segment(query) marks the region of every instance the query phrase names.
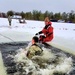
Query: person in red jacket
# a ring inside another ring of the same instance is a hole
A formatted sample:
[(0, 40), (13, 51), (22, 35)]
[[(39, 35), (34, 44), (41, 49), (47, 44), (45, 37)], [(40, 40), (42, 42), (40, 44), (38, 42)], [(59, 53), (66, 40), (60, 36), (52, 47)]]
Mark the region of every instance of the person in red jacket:
[(40, 35), (39, 40), (39, 41), (43, 42), (42, 43), (51, 41), (53, 38), (53, 29), (52, 24), (47, 16), (44, 21), (45, 21), (45, 26), (42, 31), (41, 31), (37, 33), (36, 34), (36, 35), (43, 34), (45, 35)]

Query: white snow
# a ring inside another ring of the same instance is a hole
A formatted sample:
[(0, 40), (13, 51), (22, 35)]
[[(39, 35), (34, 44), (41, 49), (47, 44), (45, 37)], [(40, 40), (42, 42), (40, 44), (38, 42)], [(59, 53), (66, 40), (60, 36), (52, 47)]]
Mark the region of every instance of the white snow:
[(53, 23), (54, 29), (54, 38), (51, 44), (54, 45), (54, 46), (66, 51), (75, 55), (75, 24), (69, 23)]
[[(15, 41), (13, 42), (21, 41), (31, 41), (31, 39), (35, 34), (36, 33), (43, 29), (44, 25), (44, 21), (38, 21), (30, 20), (26, 20), (27, 23), (21, 23), (23, 24), (19, 23), (18, 19), (13, 19), (12, 21), (12, 25), (10, 29), (7, 18), (0, 18), (0, 43), (11, 42)], [(75, 45), (74, 47), (75, 43), (75, 24), (71, 23), (59, 23), (53, 22), (52, 25), (54, 28), (54, 40), (53, 38), (52, 42), (47, 42), (54, 46), (62, 49), (73, 54), (75, 54)]]

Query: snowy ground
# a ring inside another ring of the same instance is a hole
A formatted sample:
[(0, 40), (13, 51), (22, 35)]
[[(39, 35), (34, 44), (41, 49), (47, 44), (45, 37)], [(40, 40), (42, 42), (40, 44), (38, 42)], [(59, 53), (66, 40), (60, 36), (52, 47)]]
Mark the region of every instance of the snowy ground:
[[(38, 21), (26, 20), (27, 23), (25, 24), (20, 24), (18, 20), (12, 20), (12, 24), (11, 29), (8, 24), (8, 20), (3, 18), (0, 18), (0, 40), (1, 38), (0, 43), (10, 42), (25, 41), (31, 41), (31, 39), (35, 34), (37, 32), (41, 30), (42, 30), (42, 29), (44, 26), (44, 22), (42, 21)], [(52, 24), (54, 28), (54, 40), (53, 38), (52, 42), (48, 42), (54, 46), (66, 51), (71, 53), (74, 54), (75, 54), (75, 45), (74, 47), (75, 43), (75, 24), (69, 23), (52, 23)]]
[[(25, 24), (20, 24), (19, 21), (14, 19), (13, 21), (12, 19), (12, 24), (11, 29), (8, 24), (8, 20), (3, 18), (0, 18), (0, 43), (16, 42), (18, 42), (31, 41), (32, 38), (35, 34), (36, 33), (41, 30), (42, 30), (42, 29), (44, 26), (44, 22), (42, 21), (38, 21), (26, 20), (27, 23)], [(53, 38), (52, 42), (47, 42), (50, 44), (56, 47), (71, 53), (74, 54), (75, 54), (75, 45), (74, 47), (75, 43), (75, 24), (67, 23), (52, 23), (52, 24), (54, 28), (54, 40)], [(2, 63), (2, 62), (1, 63), (0, 61), (0, 66)], [(0, 57), (1, 58), (1, 55), (0, 53)], [(2, 61), (2, 59), (1, 59), (0, 60)], [(0, 68), (1, 70), (1, 66)]]

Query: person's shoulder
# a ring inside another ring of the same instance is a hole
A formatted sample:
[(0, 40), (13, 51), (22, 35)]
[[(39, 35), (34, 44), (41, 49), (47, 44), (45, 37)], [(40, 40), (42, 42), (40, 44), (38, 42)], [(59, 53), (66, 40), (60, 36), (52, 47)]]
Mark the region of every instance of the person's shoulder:
[(29, 48), (31, 49), (35, 49), (37, 46), (38, 45), (34, 44)]
[(39, 48), (43, 47), (43, 44), (38, 42), (38, 43), (32, 45), (33, 49), (35, 47), (41, 47)]
[(33, 48), (37, 46), (35, 45), (30, 46)]
[(39, 43), (35, 43), (37, 44), (33, 44), (32, 47), (33, 48), (39, 47)]

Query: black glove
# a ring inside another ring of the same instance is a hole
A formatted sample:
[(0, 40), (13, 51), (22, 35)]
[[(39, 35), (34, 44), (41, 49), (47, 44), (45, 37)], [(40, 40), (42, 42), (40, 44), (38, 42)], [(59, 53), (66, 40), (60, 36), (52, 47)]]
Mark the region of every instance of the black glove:
[(36, 35), (42, 34), (42, 31), (39, 32), (34, 35)]
[(37, 35), (39, 35), (39, 33), (34, 34)]

